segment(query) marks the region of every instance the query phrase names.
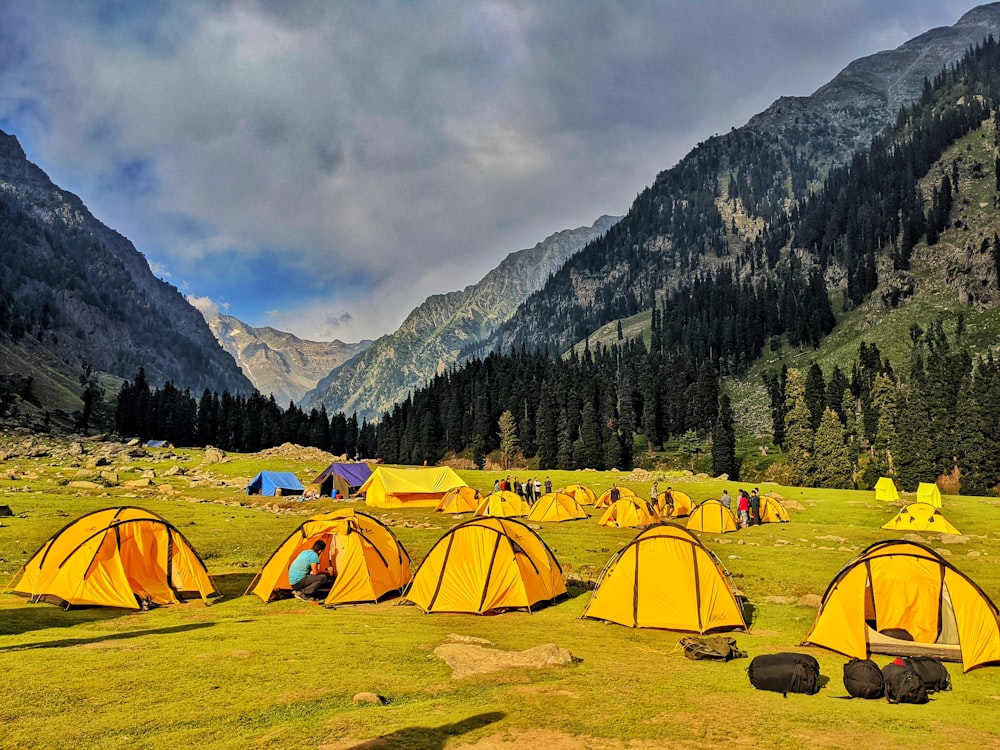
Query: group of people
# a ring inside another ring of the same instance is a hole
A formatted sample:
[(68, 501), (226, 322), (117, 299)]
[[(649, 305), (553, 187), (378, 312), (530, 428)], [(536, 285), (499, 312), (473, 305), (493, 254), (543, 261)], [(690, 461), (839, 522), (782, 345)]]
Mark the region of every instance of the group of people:
[(513, 481), (509, 475), (503, 478), (495, 480), (493, 491), (498, 492), (507, 491), (515, 493), (527, 502), (533, 503), (544, 495), (552, 492), (552, 480), (547, 476), (543, 482), (537, 478), (526, 479), (522, 481), (514, 476)]
[[(762, 525), (760, 512), (761, 502), (758, 488), (754, 487), (749, 494), (742, 488), (738, 489), (737, 509), (739, 524), (741, 528), (746, 528), (752, 525)], [(720, 498), (720, 503), (732, 511), (732, 500), (726, 488)]]

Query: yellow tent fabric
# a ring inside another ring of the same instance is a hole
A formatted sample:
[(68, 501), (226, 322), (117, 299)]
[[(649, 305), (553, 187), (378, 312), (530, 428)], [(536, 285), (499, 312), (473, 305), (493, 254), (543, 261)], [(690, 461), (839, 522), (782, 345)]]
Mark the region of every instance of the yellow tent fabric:
[[(960, 659), (965, 671), (984, 664), (1000, 662), (1000, 615), (996, 606), (976, 584), (934, 551), (919, 544), (898, 539), (873, 544), (846, 565), (834, 578), (824, 595), (818, 614), (804, 644), (821, 646), (852, 657), (866, 658), (870, 652), (913, 656), (922, 652), (942, 658)], [(886, 639), (878, 631), (901, 629), (912, 635), (913, 641)]]
[(457, 513), (474, 512), (482, 498), (478, 490), (468, 486), (454, 488), (445, 493), (436, 508), (437, 511), (451, 513)]
[(588, 515), (580, 504), (574, 497), (558, 492), (544, 494), (532, 507), (526, 520), (537, 522), (560, 522), (587, 518)]
[(609, 506), (599, 521), (599, 525), (613, 527), (631, 527), (648, 525), (654, 523), (659, 519), (650, 513), (647, 504), (636, 496), (629, 496), (621, 498)]
[[(694, 507), (694, 503), (688, 494), (678, 490), (671, 490), (673, 501), (673, 510), (670, 516), (672, 518), (676, 518), (689, 515)], [(661, 492), (657, 497), (655, 510), (660, 517), (664, 517), (666, 509), (666, 492)]]
[(581, 505), (593, 505), (597, 500), (597, 495), (591, 488), (580, 484), (573, 484), (566, 487), (559, 491), (570, 496), (575, 498)]
[(216, 587), (203, 562), (183, 534), (158, 514), (139, 508), (126, 506), (100, 510), (83, 516), (70, 523), (43, 544), (25, 566), (22, 577), (13, 592), (31, 597), (32, 601), (45, 601), (63, 606), (106, 606), (140, 609), (139, 600), (148, 599), (160, 606), (198, 597), (207, 602), (208, 597), (219, 596)]
[(582, 617), (606, 620), (630, 627), (657, 628), (703, 633), (711, 631), (747, 630), (744, 614), (721, 563), (691, 532), (673, 523), (663, 523), (644, 530), (614, 556), (602, 573)]
[(422, 608), (426, 612), (483, 613), (517, 609), (528, 609), (545, 602), (549, 602), (566, 593), (566, 585), (560, 565), (543, 540), (523, 523), (510, 518), (478, 517), (460, 524), (445, 533), (432, 548), (420, 566), (406, 595), (406, 600)]
[[(611, 487), (598, 497), (594, 504), (596, 508), (608, 508), (611, 504)], [(636, 493), (628, 487), (618, 486), (619, 498), (632, 497), (636, 497)]]
[(691, 530), (710, 533), (723, 533), (737, 531), (736, 519), (733, 512), (716, 499), (710, 499), (704, 501), (694, 508), (689, 517), (686, 527)]
[(768, 495), (763, 495), (760, 499), (760, 519), (762, 523), (777, 523), (790, 521), (790, 516), (786, 508), (776, 499)]
[(526, 516), (531, 511), (531, 506), (515, 493), (509, 491), (494, 492), (481, 500), (475, 511), (476, 516), (510, 517)]
[(371, 507), (388, 508), (411, 507), (436, 507), (447, 491), (467, 484), (449, 467), (434, 467), (414, 469), (401, 469), (380, 466), (375, 469), (372, 474), (358, 490), (366, 496), (366, 504)]
[(935, 483), (922, 483), (918, 484), (917, 495), (917, 501), (931, 505), (936, 508), (942, 508), (942, 499), (940, 491), (938, 487)]
[(898, 500), (899, 496), (896, 486), (892, 479), (888, 477), (881, 477), (876, 483), (874, 488), (876, 500), (888, 502)]
[(334, 567), (335, 579), (324, 602), (328, 605), (374, 602), (394, 593), (399, 593), (411, 579), (410, 558), (403, 546), (389, 529), (371, 516), (349, 509), (313, 516), (305, 521), (282, 542), (265, 564), (255, 580), (256, 586), (251, 583), (252, 592), (266, 602), (291, 595), (291, 587), (288, 581), (288, 568), (300, 552), (310, 548), (318, 540), (326, 541), (327, 546), (320, 557), (320, 565)]
[(946, 534), (962, 534), (943, 515), (937, 508), (926, 503), (919, 502), (911, 504), (904, 508), (891, 520), (880, 528), (891, 530), (922, 531), (936, 532)]

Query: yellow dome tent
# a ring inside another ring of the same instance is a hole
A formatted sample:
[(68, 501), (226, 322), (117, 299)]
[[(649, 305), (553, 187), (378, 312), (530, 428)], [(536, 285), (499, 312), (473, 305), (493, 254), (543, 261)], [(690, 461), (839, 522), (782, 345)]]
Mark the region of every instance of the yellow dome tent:
[(408, 553), (392, 532), (375, 518), (351, 509), (342, 509), (311, 517), (292, 532), (270, 557), (247, 590), (267, 602), (290, 595), (291, 587), (288, 581), (288, 569), (299, 553), (310, 548), (318, 540), (326, 541), (327, 547), (320, 556), (320, 567), (333, 566), (336, 577), (323, 603), (329, 605), (375, 602), (391, 594), (399, 593), (411, 579), (410, 560)]
[(580, 484), (574, 484), (566, 487), (559, 491), (570, 496), (575, 498), (581, 505), (593, 505), (597, 500), (597, 495), (591, 488)]
[(478, 490), (468, 486), (453, 488), (446, 493), (439, 502), (435, 510), (440, 512), (457, 513), (474, 512), (482, 498)]
[(515, 493), (509, 491), (493, 492), (481, 500), (475, 511), (475, 515), (480, 516), (505, 517), (517, 517), (526, 516), (532, 507)]
[(177, 603), (187, 599), (219, 596), (216, 587), (203, 562), (183, 534), (158, 514), (139, 508), (126, 506), (104, 509), (83, 516), (70, 523), (43, 544), (24, 566), (24, 574), (14, 589), (15, 593), (31, 597), (31, 601), (44, 601), (65, 606), (105, 606), (140, 609), (140, 601), (148, 600), (157, 605)]
[[(919, 544), (898, 539), (872, 544), (839, 571), (824, 594), (817, 617), (803, 644), (820, 646), (851, 657), (866, 658), (871, 652), (899, 656), (926, 655), (945, 660), (962, 662), (964, 671), (986, 664), (1000, 662), (1000, 615), (996, 606), (976, 584), (934, 551)], [(905, 631), (913, 640), (897, 639), (898, 631)]]
[(747, 629), (744, 614), (721, 563), (691, 532), (674, 523), (664, 523), (643, 530), (611, 559), (601, 575), (583, 617), (610, 621), (630, 627), (657, 628), (703, 633), (714, 631)]
[[(608, 508), (611, 504), (611, 487), (598, 497), (594, 504), (596, 508)], [(628, 487), (620, 486), (617, 488), (619, 491), (619, 498), (632, 497), (636, 497), (636, 493)]]
[(938, 487), (935, 483), (925, 483), (921, 482), (918, 486), (917, 493), (917, 501), (931, 505), (936, 508), (942, 508), (942, 499), (940, 491)]
[(761, 523), (777, 523), (788, 522), (790, 518), (788, 511), (777, 499), (768, 495), (764, 495), (760, 497), (760, 517)]
[(687, 528), (694, 531), (713, 533), (720, 533), (733, 532), (737, 530), (736, 518), (731, 510), (727, 508), (719, 501), (715, 499), (708, 499), (699, 504), (692, 510), (687, 523)]
[[(671, 490), (673, 501), (673, 510), (670, 517), (675, 518), (689, 515), (694, 507), (694, 503), (688, 494), (677, 490)], [(660, 517), (664, 517), (666, 510), (666, 492), (661, 492), (657, 497), (655, 510)]]
[(888, 502), (898, 500), (899, 496), (896, 486), (892, 479), (888, 477), (881, 477), (876, 483), (874, 488), (876, 500)]
[(558, 492), (544, 494), (533, 506), (527, 516), (526, 520), (537, 522), (558, 522), (582, 519), (589, 517), (580, 504), (574, 497)]
[(510, 518), (478, 517), (459, 524), (444, 534), (430, 550), (414, 576), (412, 584), (406, 594), (406, 600), (415, 604), (426, 612), (483, 613), (517, 609), (530, 609), (539, 604), (550, 602), (567, 592), (561, 567), (543, 540), (523, 523)]
[(367, 506), (382, 508), (417, 507), (435, 508), (448, 490), (467, 485), (450, 467), (436, 467), (404, 469), (378, 466), (357, 492), (364, 494)]
[(598, 523), (603, 526), (626, 527), (642, 526), (655, 523), (658, 519), (650, 513), (646, 503), (634, 495), (620, 498), (620, 499), (608, 507)]
[(900, 510), (894, 518), (881, 527), (888, 530), (925, 531), (957, 535), (961, 534), (943, 515), (940, 510), (931, 505), (917, 501)]

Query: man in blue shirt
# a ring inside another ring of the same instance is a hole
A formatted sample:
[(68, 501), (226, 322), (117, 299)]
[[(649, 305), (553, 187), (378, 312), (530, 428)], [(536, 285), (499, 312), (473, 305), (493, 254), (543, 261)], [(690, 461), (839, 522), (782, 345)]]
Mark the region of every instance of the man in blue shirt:
[(318, 601), (312, 597), (315, 592), (330, 581), (333, 568), (327, 567), (325, 571), (320, 572), (320, 554), (326, 549), (326, 542), (318, 540), (308, 549), (301, 552), (290, 565), (288, 575), (293, 594), (298, 599), (304, 601)]

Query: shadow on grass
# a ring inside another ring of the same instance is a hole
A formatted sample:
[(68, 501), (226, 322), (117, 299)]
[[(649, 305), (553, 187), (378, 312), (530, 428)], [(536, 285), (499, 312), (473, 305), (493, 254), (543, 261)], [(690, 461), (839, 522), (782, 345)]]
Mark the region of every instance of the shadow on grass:
[(439, 750), (446, 747), (450, 739), (499, 721), (506, 716), (501, 712), (489, 712), (472, 716), (457, 722), (436, 727), (408, 727), (374, 739), (352, 747), (351, 750)]
[(71, 627), (82, 624), (105, 621), (133, 613), (127, 610), (104, 608), (86, 608), (67, 611), (57, 606), (45, 603), (37, 603), (4, 610), (0, 619), (0, 636), (18, 635), (41, 629)]
[(220, 594), (221, 599), (229, 600), (241, 597), (246, 593), (247, 589), (257, 574), (257, 571), (244, 573), (232, 573), (212, 576)]
[(746, 598), (742, 598), (740, 602), (744, 616), (744, 620), (747, 624), (747, 629), (752, 629), (757, 618), (758, 608)]
[(150, 635), (159, 635), (172, 634), (212, 627), (214, 623), (192, 623), (183, 625), (122, 633), (114, 633), (88, 638), (71, 638), (18, 645), (0, 649), (0, 653), (4, 653), (45, 648), (54, 648), (83, 645), (123, 640)]

